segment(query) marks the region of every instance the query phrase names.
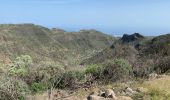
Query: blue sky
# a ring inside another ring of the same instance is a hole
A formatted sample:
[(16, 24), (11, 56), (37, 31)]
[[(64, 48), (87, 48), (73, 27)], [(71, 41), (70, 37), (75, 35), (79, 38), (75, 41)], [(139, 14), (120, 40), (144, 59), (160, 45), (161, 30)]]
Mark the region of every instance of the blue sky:
[(116, 35), (120, 35), (126, 33), (130, 34), (136, 32), (141, 33), (145, 35), (157, 35), (166, 33), (170, 33), (170, 0), (0, 0), (0, 24), (9, 23), (32, 23), (42, 25), (50, 28), (55, 27), (61, 28), (70, 31), (77, 31), (81, 29), (96, 29), (106, 33)]

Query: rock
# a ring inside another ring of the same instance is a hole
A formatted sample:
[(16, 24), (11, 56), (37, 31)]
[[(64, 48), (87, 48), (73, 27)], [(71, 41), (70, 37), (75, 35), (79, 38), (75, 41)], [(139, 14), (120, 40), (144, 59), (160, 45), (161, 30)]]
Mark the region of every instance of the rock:
[[(69, 97), (68, 97), (60, 99), (61, 100), (79, 100), (81, 99), (75, 96), (71, 96)], [(84, 99), (82, 100), (86, 100), (88, 99)], [(57, 98), (56, 100), (58, 100)]]
[(131, 88), (127, 87), (126, 87), (124, 91), (125, 91), (125, 93), (129, 92), (127, 93), (133, 93), (134, 92)]
[(54, 95), (54, 98), (61, 98), (69, 96), (69, 95), (66, 91), (60, 90), (56, 91), (53, 95)]
[(105, 92), (105, 96), (106, 98), (110, 98), (117, 99), (117, 98), (113, 90), (111, 89), (107, 89)]
[(152, 73), (148, 75), (148, 79), (151, 80), (156, 79), (158, 76), (158, 74), (154, 73)]
[(101, 91), (100, 90), (98, 96), (105, 97), (105, 92)]
[(139, 87), (135, 90), (138, 92), (139, 92), (143, 93), (149, 91), (147, 89), (142, 87)]
[(125, 33), (121, 39), (123, 43), (126, 43), (135, 41), (140, 39), (144, 39), (144, 35), (143, 37), (142, 35), (138, 33), (135, 33), (131, 35), (126, 34)]
[(126, 95), (132, 95), (137, 93), (137, 92), (132, 90), (131, 88), (127, 87), (126, 87), (124, 91)]
[(87, 98), (87, 100), (105, 100), (105, 98), (103, 97), (98, 96), (94, 95), (89, 95)]
[(125, 96), (119, 96), (117, 100), (133, 100), (131, 97)]
[(164, 74), (162, 75), (158, 75), (157, 78), (163, 78), (167, 76)]
[(90, 95), (98, 95), (98, 93), (96, 92), (91, 92)]
[(123, 90), (122, 92), (121, 90), (120, 95), (126, 95), (126, 94)]

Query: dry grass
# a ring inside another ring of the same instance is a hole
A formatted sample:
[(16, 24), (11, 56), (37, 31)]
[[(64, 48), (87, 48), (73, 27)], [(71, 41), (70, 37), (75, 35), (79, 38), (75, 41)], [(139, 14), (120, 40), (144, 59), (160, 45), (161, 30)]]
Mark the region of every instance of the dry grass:
[[(166, 76), (158, 79), (146, 81), (140, 82), (140, 81), (128, 83), (121, 83), (119, 82), (106, 85), (101, 85), (94, 87), (92, 87), (88, 89), (83, 89), (83, 88), (78, 90), (75, 94), (74, 96), (79, 98), (80, 99), (84, 100), (90, 93), (94, 92), (98, 92), (99, 90), (103, 90), (108, 89), (115, 88), (115, 91), (117, 95), (121, 95), (122, 94), (117, 94), (119, 90), (120, 92), (124, 87), (128, 86), (135, 90), (136, 89), (139, 87), (142, 87), (147, 90), (143, 93), (138, 94), (138, 96), (134, 96), (134, 100), (138, 100), (140, 99), (136, 98), (138, 97), (142, 97), (142, 99), (139, 100), (141, 100), (170, 100), (170, 76)], [(41, 97), (45, 97), (47, 96), (43, 94), (41, 95), (37, 95), (33, 97), (36, 99), (38, 98), (40, 100), (43, 98)]]
[(148, 90), (144, 93), (139, 95), (142, 95), (144, 100), (170, 100), (170, 76), (166, 76), (158, 79), (153, 80), (145, 81), (141, 84), (137, 83), (138, 84), (134, 84), (135, 89), (136, 88), (138, 87), (142, 87)]
[(137, 96), (138, 97), (142, 98), (142, 100), (170, 100), (170, 76), (166, 76), (158, 79), (146, 81), (140, 82), (141, 81), (129, 83), (115, 83), (107, 85), (103, 85), (94, 87), (87, 90), (81, 89), (78, 91), (76, 95), (83, 98), (87, 96), (92, 92), (98, 92), (100, 90), (115, 88), (115, 92), (117, 92), (124, 88), (124, 87), (128, 86), (132, 88), (134, 90), (138, 88), (139, 87), (143, 87), (145, 89), (144, 93), (140, 93), (135, 97), (134, 95), (134, 100), (138, 100)]
[(170, 94), (170, 76), (165, 76), (165, 77), (153, 80), (149, 81), (145, 81), (142, 85), (142, 86), (147, 88), (152, 89), (152, 88), (160, 90), (165, 91), (169, 94)]

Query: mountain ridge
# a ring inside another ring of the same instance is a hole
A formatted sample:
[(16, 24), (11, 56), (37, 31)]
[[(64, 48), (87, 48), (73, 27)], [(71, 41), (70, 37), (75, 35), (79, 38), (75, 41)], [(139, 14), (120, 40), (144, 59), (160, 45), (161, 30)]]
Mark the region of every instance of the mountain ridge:
[(0, 40), (1, 42), (0, 49), (1, 50), (0, 54), (7, 57), (8, 59), (12, 59), (20, 55), (24, 55), (26, 54), (31, 56), (36, 60), (34, 61), (38, 62), (42, 60), (46, 61), (51, 60), (58, 62), (59, 59), (61, 63), (65, 59), (69, 60), (68, 59), (72, 60), (73, 59), (78, 59), (75, 57), (79, 57), (76, 55), (81, 55), (88, 54), (85, 52), (89, 52), (95, 50), (97, 51), (103, 49), (108, 46), (112, 44), (113, 41), (114, 43), (115, 38), (109, 35), (104, 34), (101, 32), (93, 30), (85, 30), (77, 32), (67, 32), (61, 29), (54, 28), (52, 29), (47, 28), (39, 25), (29, 24), (1, 24), (0, 27)]

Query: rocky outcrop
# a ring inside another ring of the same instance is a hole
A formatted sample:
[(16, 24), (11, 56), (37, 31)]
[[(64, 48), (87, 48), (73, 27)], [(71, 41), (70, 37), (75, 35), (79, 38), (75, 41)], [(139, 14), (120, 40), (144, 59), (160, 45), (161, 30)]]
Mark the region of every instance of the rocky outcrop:
[(108, 88), (105, 92), (105, 97), (108, 98), (112, 98), (116, 100), (117, 99), (116, 95), (113, 90), (109, 89)]
[(87, 98), (87, 100), (132, 100), (132, 98), (127, 96), (116, 96), (115, 92), (111, 89), (108, 89), (104, 91), (99, 91), (99, 93), (94, 92), (90, 94)]
[(120, 40), (123, 42), (121, 43), (126, 43), (131, 42), (142, 39), (145, 37), (143, 36), (142, 35), (138, 33), (135, 33), (131, 35), (125, 34), (123, 36)]
[(87, 98), (87, 100), (105, 100), (105, 98), (100, 96), (94, 95), (89, 95)]
[(144, 93), (148, 91), (148, 89), (143, 87), (139, 87), (135, 90), (140, 93)]
[(123, 94), (126, 95), (132, 96), (133, 95), (137, 93), (137, 91), (135, 91), (131, 88), (130, 87), (127, 87), (123, 90)]
[(156, 79), (158, 76), (158, 74), (154, 73), (152, 73), (148, 75), (148, 79), (151, 80)]

